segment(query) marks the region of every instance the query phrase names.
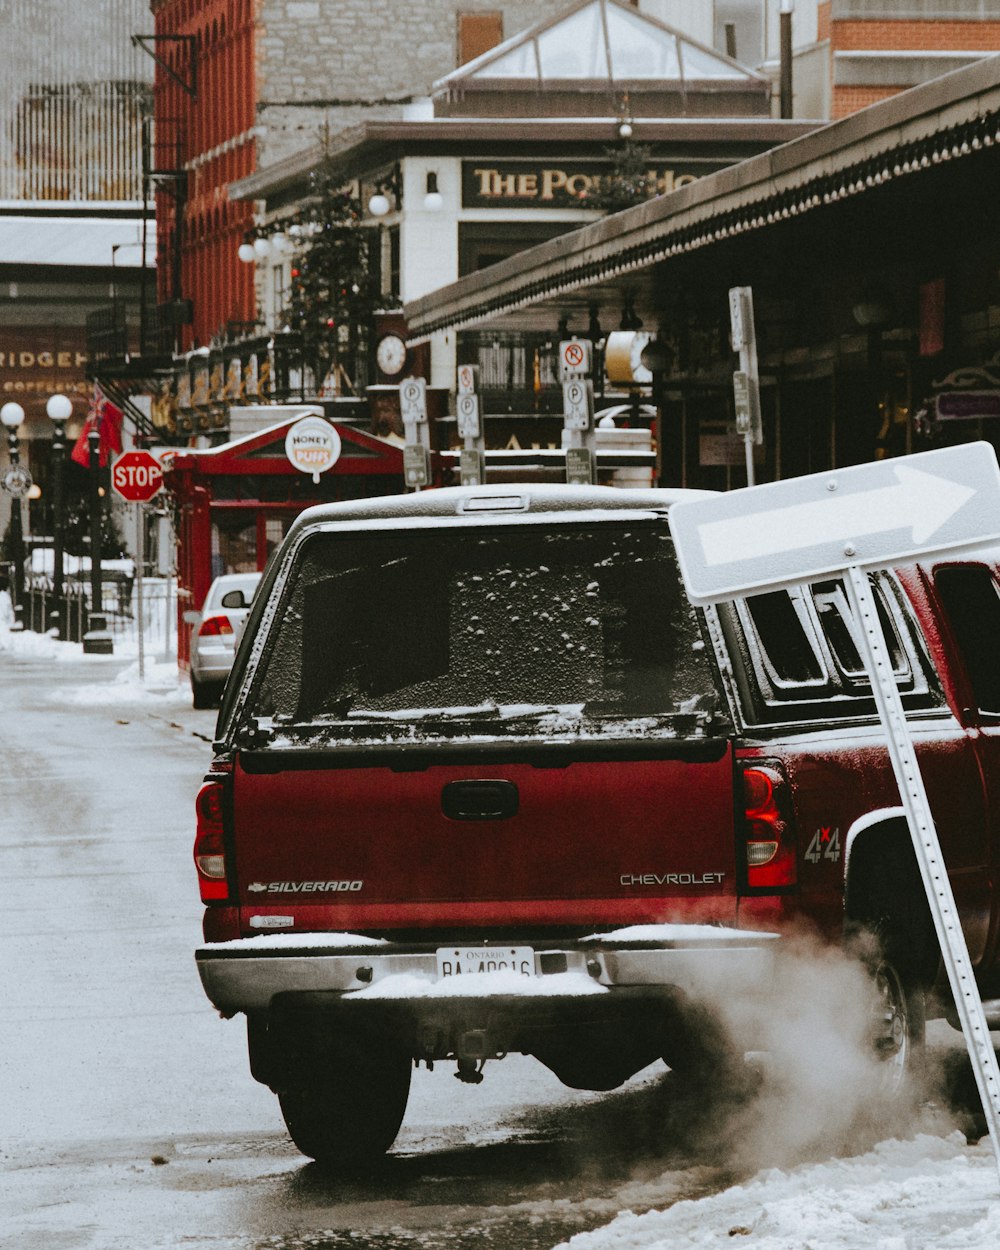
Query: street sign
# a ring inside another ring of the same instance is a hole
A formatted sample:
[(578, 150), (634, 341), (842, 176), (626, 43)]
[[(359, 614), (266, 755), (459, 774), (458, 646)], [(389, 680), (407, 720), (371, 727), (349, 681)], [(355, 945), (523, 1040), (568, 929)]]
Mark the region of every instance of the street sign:
[(457, 426), (459, 436), (463, 438), (478, 438), (481, 433), (481, 429), (479, 405), (479, 396), (472, 392), (459, 392), (456, 402)]
[(670, 509), (670, 522), (685, 583), (691, 600), (704, 604), (821, 578), (851, 565), (874, 567), (903, 563), (934, 553), (967, 549), (1000, 539), (1000, 470), (992, 445), (978, 442), (806, 476), (677, 503)]
[(460, 484), (464, 486), (479, 485), (485, 483), (485, 457), (483, 452), (476, 448), (463, 448), (460, 453)]
[(593, 452), (589, 448), (583, 447), (569, 447), (566, 451), (566, 480), (568, 484), (592, 484), (595, 479), (595, 465)]
[(111, 486), (120, 497), (128, 502), (139, 503), (150, 501), (163, 487), (162, 470), (158, 460), (150, 452), (143, 450), (131, 450), (123, 453), (116, 458), (111, 468)]
[(752, 299), (752, 289), (748, 287), (734, 287), (729, 290), (731, 333), (733, 350), (738, 350), (753, 343), (755, 336)]
[(589, 340), (572, 339), (559, 343), (559, 350), (560, 370), (563, 377), (590, 374), (592, 364), (592, 346)]
[(566, 429), (581, 430), (592, 429), (594, 417), (593, 381), (579, 377), (573, 377), (563, 382), (564, 411), (564, 425)]
[(339, 434), (333, 425), (324, 418), (316, 415), (308, 415), (295, 422), (288, 430), (285, 440), (285, 451), (287, 459), (298, 471), (312, 475), (313, 483), (319, 483), (321, 474), (331, 469), (341, 455), (342, 445)]
[(735, 410), (735, 417), (737, 430), (741, 435), (750, 432), (752, 415), (749, 376), (745, 371), (739, 370), (734, 372), (733, 379)]
[(430, 458), (428, 448), (421, 444), (406, 444), (403, 449), (403, 458), (404, 480), (407, 487), (424, 487), (430, 484)]
[(400, 408), (401, 419), (405, 423), (424, 423), (427, 419), (426, 394), (426, 380), (422, 378), (406, 378), (399, 384)]
[(479, 366), (465, 364), (457, 367), (457, 387), (459, 395), (473, 394), (478, 390)]

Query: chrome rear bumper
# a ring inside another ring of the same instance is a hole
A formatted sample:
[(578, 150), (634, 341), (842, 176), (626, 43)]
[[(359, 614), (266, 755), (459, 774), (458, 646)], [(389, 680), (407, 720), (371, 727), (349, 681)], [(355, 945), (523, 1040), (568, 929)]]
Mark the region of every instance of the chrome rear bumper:
[(533, 950), (533, 976), (488, 973), (454, 977), (440, 977), (435, 946), (399, 944), (339, 934), (269, 935), (198, 947), (195, 955), (206, 996), (223, 1015), (266, 1010), (277, 994), (326, 992), (357, 1000), (460, 999), (472, 994), (533, 997), (602, 995), (623, 988), (675, 989), (695, 999), (714, 998), (732, 988), (733, 993), (752, 993), (771, 982), (777, 945), (775, 935), (719, 929), (717, 938), (706, 932), (706, 926), (691, 927), (698, 936), (685, 940), (682, 926), (673, 926), (670, 940), (630, 939), (611, 934), (567, 942), (523, 942)]

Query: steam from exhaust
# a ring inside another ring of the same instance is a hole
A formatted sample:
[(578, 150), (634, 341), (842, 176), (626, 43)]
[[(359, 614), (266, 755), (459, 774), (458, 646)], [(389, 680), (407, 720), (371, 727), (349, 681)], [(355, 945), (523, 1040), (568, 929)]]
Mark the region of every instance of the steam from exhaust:
[(793, 1164), (804, 1160), (863, 1148), (877, 1140), (905, 1134), (912, 1127), (920, 1102), (929, 1092), (918, 1085), (892, 1096), (889, 1063), (878, 1059), (871, 1035), (880, 1009), (872, 979), (862, 964), (835, 948), (802, 936), (784, 939), (771, 989), (763, 995), (749, 995), (736, 984), (717, 983), (708, 1006), (729, 1036), (742, 1046), (744, 1039), (753, 1039), (749, 1070), (756, 1078), (732, 1091), (721, 1088), (714, 1103), (712, 1130), (720, 1147), (724, 1146), (731, 1166), (740, 1171)]

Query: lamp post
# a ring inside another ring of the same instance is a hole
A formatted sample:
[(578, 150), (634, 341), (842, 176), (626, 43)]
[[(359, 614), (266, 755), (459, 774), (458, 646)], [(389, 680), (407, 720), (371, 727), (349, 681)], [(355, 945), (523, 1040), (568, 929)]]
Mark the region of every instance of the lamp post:
[(63, 624), (64, 614), (62, 601), (64, 574), (64, 513), (63, 480), (65, 457), (65, 427), (73, 409), (72, 403), (67, 396), (57, 393), (49, 397), (45, 409), (53, 424), (53, 435), (51, 448), (53, 528), (53, 622), (58, 637), (63, 637), (64, 631)]
[(10, 463), (3, 479), (3, 489), (12, 496), (10, 529), (14, 568), (12, 595), (19, 629), (23, 610), (24, 552), (21, 506), (21, 500), (31, 486), (31, 477), (26, 468), (20, 464), (20, 450), (17, 431), (24, 418), (24, 411), (20, 403), (10, 402), (0, 407), (0, 421), (7, 430), (9, 459)]
[(113, 654), (113, 640), (107, 629), (103, 608), (102, 567), (102, 499), (100, 491), (100, 434), (96, 426), (89, 429), (88, 438), (90, 497), (90, 531), (91, 599), (88, 629), (83, 639), (84, 654)]

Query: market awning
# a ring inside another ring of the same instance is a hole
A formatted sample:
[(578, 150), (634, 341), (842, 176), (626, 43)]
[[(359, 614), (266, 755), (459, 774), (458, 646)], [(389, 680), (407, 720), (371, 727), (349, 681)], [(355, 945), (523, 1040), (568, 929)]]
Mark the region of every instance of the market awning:
[[(753, 232), (760, 232), (819, 208), (858, 197), (889, 182), (918, 175), (923, 170), (1000, 143), (1000, 56), (993, 56), (825, 126), (808, 135), (519, 254), (405, 305), (412, 342), (422, 341), (438, 331), (477, 326), (555, 299), (571, 306), (575, 292), (582, 307), (605, 287), (621, 291), (658, 262)], [(642, 142), (642, 126), (637, 122), (634, 137)]]

